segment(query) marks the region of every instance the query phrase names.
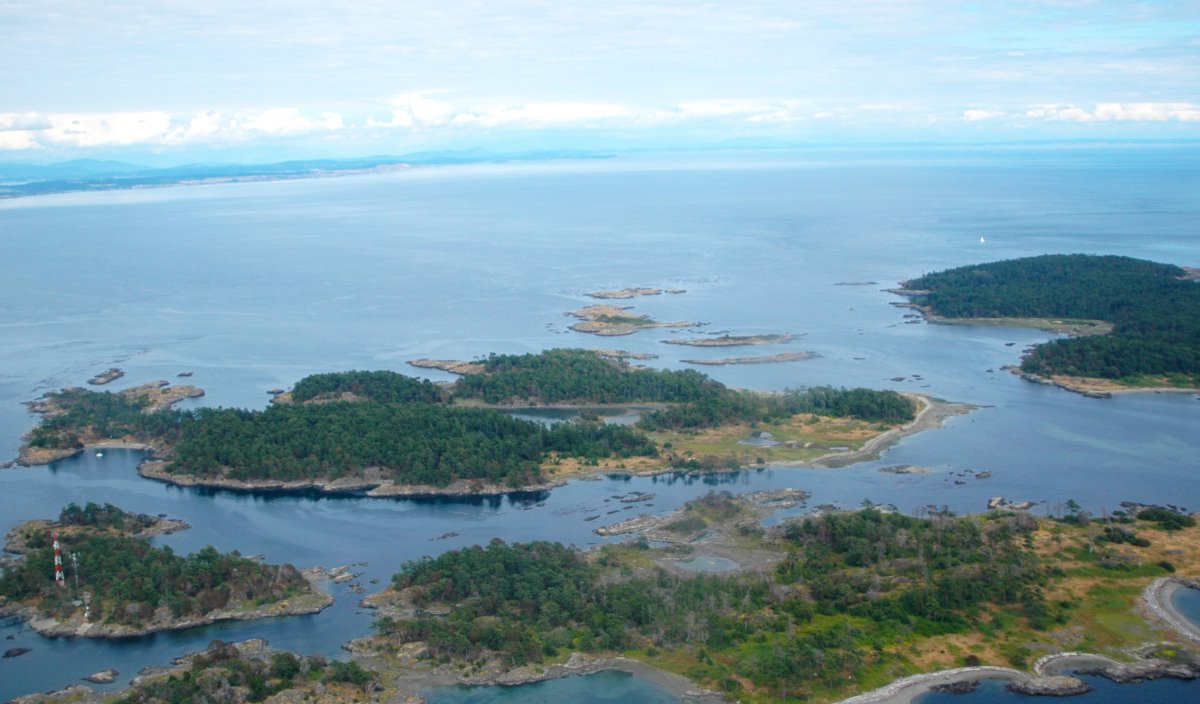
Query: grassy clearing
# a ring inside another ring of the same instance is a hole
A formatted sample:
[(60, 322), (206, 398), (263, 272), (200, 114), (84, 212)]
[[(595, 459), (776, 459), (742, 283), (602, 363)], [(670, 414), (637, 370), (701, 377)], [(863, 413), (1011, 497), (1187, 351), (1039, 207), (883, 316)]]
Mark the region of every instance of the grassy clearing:
[(1118, 656), (1128, 647), (1170, 636), (1160, 628), (1146, 621), (1138, 612), (1142, 590), (1155, 578), (1173, 574), (1163, 563), (1167, 563), (1182, 575), (1200, 575), (1200, 531), (1196, 527), (1170, 532), (1159, 530), (1149, 522), (1137, 521), (1121, 526), (1151, 541), (1150, 546), (1112, 545), (1098, 541), (1099, 525), (1070, 526), (1047, 523), (1035, 536), (1036, 550), (1053, 573), (1045, 589), (1048, 599), (1069, 607), (1069, 622), (1080, 629), (1078, 648)]
[[(838, 451), (859, 449), (869, 440), (894, 426), (881, 423), (872, 423), (846, 418), (830, 418), (807, 414), (799, 414), (782, 422), (757, 424), (738, 423), (696, 432), (655, 432), (650, 435), (667, 454), (673, 454), (681, 458), (714, 458), (717, 462), (733, 460), (742, 465), (807, 461)], [(780, 444), (768, 447), (739, 444), (754, 433), (763, 431), (771, 433)]]
[(1111, 323), (1100, 320), (1060, 318), (1014, 318), (1008, 317), (986, 318), (946, 318), (938, 316), (931, 316), (931, 322), (950, 325), (971, 325), (997, 327), (1032, 328), (1074, 337), (1109, 334), (1114, 327)]

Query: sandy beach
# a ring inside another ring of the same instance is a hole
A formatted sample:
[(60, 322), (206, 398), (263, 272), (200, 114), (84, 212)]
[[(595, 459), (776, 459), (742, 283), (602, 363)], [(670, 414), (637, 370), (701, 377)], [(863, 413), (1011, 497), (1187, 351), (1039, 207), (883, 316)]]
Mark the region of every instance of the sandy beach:
[(1173, 596), (1179, 589), (1196, 588), (1197, 580), (1187, 580), (1176, 577), (1163, 577), (1155, 580), (1143, 591), (1142, 599), (1145, 612), (1151, 618), (1166, 626), (1183, 638), (1194, 643), (1200, 643), (1200, 627), (1183, 616), (1175, 607), (1172, 600)]
[(1011, 668), (986, 666), (958, 668), (931, 673), (921, 674), (903, 678), (878, 689), (843, 700), (837, 704), (908, 704), (921, 695), (931, 691), (933, 687), (960, 682), (969, 682), (987, 679), (1002, 679), (1008, 681), (1015, 681), (1029, 679), (1029, 674)]
[(909, 704), (918, 697), (929, 692), (936, 686), (964, 682), (971, 682), (989, 679), (999, 679), (1011, 683), (1032, 681), (1041, 678), (1055, 678), (1083, 670), (1094, 670), (1123, 664), (1105, 656), (1079, 652), (1064, 652), (1044, 656), (1034, 663), (1032, 673), (1006, 667), (992, 666), (963, 667), (916, 675), (900, 679), (884, 687), (843, 700), (837, 704)]

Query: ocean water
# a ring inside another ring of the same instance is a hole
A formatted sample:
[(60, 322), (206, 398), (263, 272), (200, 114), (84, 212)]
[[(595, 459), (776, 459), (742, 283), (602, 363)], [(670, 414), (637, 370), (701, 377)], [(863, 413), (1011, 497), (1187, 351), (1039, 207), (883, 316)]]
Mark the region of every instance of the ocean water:
[[(1099, 676), (1082, 676), (1093, 688), (1092, 692), (1070, 697), (1066, 701), (1088, 704), (1116, 704), (1147, 703), (1182, 704), (1200, 699), (1200, 682), (1171, 679), (1161, 679), (1135, 684), (1118, 684)], [(983, 680), (975, 691), (967, 694), (929, 693), (914, 699), (914, 704), (1013, 704), (1045, 701), (1049, 698), (1012, 693), (1006, 689), (1006, 683), (1001, 680)]]
[(648, 704), (671, 704), (681, 701), (670, 692), (647, 680), (621, 672), (607, 671), (592, 675), (554, 680), (517, 687), (443, 687), (430, 690), (424, 693), (427, 699), (435, 704), (558, 704), (563, 701), (581, 704), (629, 703)]
[[(1188, 265), (1200, 265), (1200, 151), (1190, 147), (836, 151), (649, 156), (562, 163), (439, 168), (347, 178), (77, 194), (0, 202), (0, 244), (7, 264), (0, 282), (0, 460), (16, 457), (21, 435), (37, 421), (22, 403), (119, 365), (127, 375), (105, 388), (118, 389), (188, 371), (208, 395), (189, 404), (262, 408), (271, 389), (319, 371), (386, 368), (444, 381), (452, 375), (406, 366), (416, 357), (458, 358), (568, 346), (611, 347), (657, 354), (652, 366), (683, 369), (682, 359), (751, 353), (661, 344), (680, 335), (792, 333), (799, 339), (751, 352), (816, 351), (818, 359), (773, 365), (705, 367), (700, 370), (732, 386), (768, 390), (822, 384), (914, 390), (982, 406), (939, 429), (907, 438), (877, 460), (841, 469), (764, 469), (718, 477), (600, 478), (541, 494), (458, 501), (377, 500), (304, 496), (270, 497), (179, 489), (136, 477), (137, 451), (90, 453), (45, 467), (0, 469), (0, 531), (34, 517), (52, 517), (67, 502), (108, 501), (130, 509), (185, 518), (194, 528), (159, 541), (182, 551), (210, 545), (304, 565), (358, 563), (362, 587), (376, 589), (406, 560), (492, 539), (526, 540), (547, 535), (585, 547), (602, 541), (591, 529), (646, 511), (665, 512), (711, 489), (803, 488), (814, 494), (809, 504), (857, 505), (867, 499), (911, 511), (930, 504), (980, 512), (991, 495), (1039, 502), (1044, 513), (1073, 498), (1092, 511), (1112, 510), (1127, 500), (1200, 507), (1200, 402), (1195, 395), (1135, 395), (1099, 401), (1027, 383), (999, 370), (1047, 335), (1038, 331), (914, 324), (885, 290), (916, 274), (964, 264), (1052, 252), (1122, 254)], [(337, 655), (341, 642), (369, 632), (371, 616), (344, 587), (334, 587), (338, 603), (318, 616), (212, 627), (116, 644), (44, 639), (14, 623), (0, 626), (0, 642), (34, 648), (21, 658), (0, 660), (0, 698), (63, 686), (112, 665), (125, 681), (139, 670), (212, 641), (264, 636), (284, 648)], [(607, 339), (571, 332), (565, 313), (593, 302), (585, 292), (627, 286), (679, 287), (688, 292), (627, 300), (638, 313), (704, 325)], [(656, 493), (653, 503), (628, 508), (612, 497), (635, 490)], [(900, 463), (928, 466), (929, 475), (891, 475), (878, 469)], [(977, 481), (967, 471), (991, 470), (992, 478)]]
[(1189, 620), (1195, 623), (1200, 623), (1200, 590), (1194, 589), (1180, 589), (1175, 592), (1172, 598), (1172, 603), (1179, 613)]

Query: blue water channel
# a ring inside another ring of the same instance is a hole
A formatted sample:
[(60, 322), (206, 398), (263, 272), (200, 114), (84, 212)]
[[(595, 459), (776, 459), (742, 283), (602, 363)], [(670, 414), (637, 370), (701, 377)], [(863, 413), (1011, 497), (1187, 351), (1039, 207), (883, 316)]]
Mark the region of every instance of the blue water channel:
[[(67, 502), (111, 502), (126, 509), (183, 518), (194, 528), (156, 541), (186, 552), (208, 545), (304, 567), (350, 565), (365, 591), (380, 589), (404, 561), (498, 538), (513, 541), (550, 537), (585, 548), (604, 541), (592, 529), (644, 512), (665, 513), (710, 490), (806, 489), (813, 497), (796, 513), (824, 503), (852, 507), (868, 500), (914, 512), (929, 505), (976, 513), (994, 496), (1033, 501), (1036, 513), (1053, 513), (1069, 498), (1097, 513), (1133, 501), (1200, 508), (1200, 400), (1194, 394), (1145, 394), (1098, 400), (1024, 382), (1000, 369), (1048, 335), (1032, 330), (932, 325), (910, 318), (886, 289), (909, 277), (949, 266), (1050, 252), (1110, 253), (1200, 265), (1200, 149), (997, 149), (779, 152), (625, 157), (607, 161), (430, 169), (348, 178), (65, 195), (0, 202), (0, 242), (7, 270), (0, 280), (0, 460), (15, 458), (22, 434), (36, 422), (23, 403), (118, 365), (127, 375), (106, 388), (118, 389), (187, 372), (208, 395), (187, 405), (265, 407), (271, 387), (287, 387), (309, 373), (347, 369), (392, 369), (447, 382), (453, 375), (407, 366), (416, 357), (470, 359), (492, 352), (526, 352), (561, 346), (616, 348), (659, 355), (650, 366), (687, 369), (683, 359), (747, 353), (661, 344), (664, 339), (690, 335), (791, 333), (797, 339), (751, 352), (817, 351), (819, 358), (779, 364), (703, 367), (704, 372), (732, 386), (768, 390), (825, 384), (919, 391), (980, 407), (933, 430), (905, 439), (878, 459), (839, 469), (764, 469), (714, 477), (597, 478), (542, 493), (469, 500), (395, 500), (310, 496), (265, 496), (181, 489), (137, 477), (138, 451), (87, 453), (49, 466), (0, 470), (0, 531), (32, 518), (52, 518)], [(221, 640), (265, 637), (278, 647), (339, 657), (341, 643), (369, 633), (372, 616), (345, 584), (330, 586), (337, 602), (320, 615), (224, 625), (117, 642), (42, 638), (16, 622), (0, 626), (2, 648), (33, 648), (18, 658), (0, 659), (0, 699), (65, 686), (92, 672), (115, 666), (120, 686), (142, 668)], [(688, 292), (627, 300), (637, 313), (705, 325), (604, 339), (569, 331), (566, 313), (594, 301), (585, 292), (627, 286), (677, 287)], [(929, 473), (898, 475), (878, 471), (896, 463), (928, 467)], [(656, 495), (633, 509), (614, 498), (635, 490)], [(522, 689), (501, 693), (522, 702), (541, 695)]]

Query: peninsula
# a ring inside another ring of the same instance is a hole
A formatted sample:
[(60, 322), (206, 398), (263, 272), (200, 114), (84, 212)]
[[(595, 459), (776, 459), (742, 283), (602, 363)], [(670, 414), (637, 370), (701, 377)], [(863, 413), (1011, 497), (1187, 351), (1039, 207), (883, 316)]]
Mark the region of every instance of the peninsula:
[[(187, 528), (183, 522), (129, 513), (110, 504), (69, 504), (55, 521), (32, 520), (15, 527), (7, 537), (6, 551), (20, 557), (7, 559), (0, 581), (0, 613), (24, 617), (32, 628), (43, 635), (100, 638), (124, 638), (224, 621), (318, 612), (333, 602), (291, 565), (276, 566), (257, 563), (234, 553), (222, 555), (210, 546), (184, 558), (149, 544), (147, 537)], [(57, 535), (62, 552), (77, 555), (78, 562), (67, 567), (69, 580), (61, 585), (55, 584), (53, 535)]]
[(1051, 384), (1090, 395), (1105, 396), (1114, 392), (1143, 389), (1200, 390), (1200, 287), (1196, 270), (1124, 257), (1074, 254), (1048, 255), (969, 266), (926, 275), (904, 282), (893, 292), (909, 298), (912, 306), (935, 322), (1026, 325), (1069, 335), (1034, 347), (1013, 370), (1031, 380)]
[(131, 447), (144, 448), (152, 437), (163, 431), (164, 413), (184, 399), (202, 397), (205, 391), (193, 385), (173, 385), (160, 380), (116, 392), (97, 393), (80, 387), (67, 388), (27, 404), (31, 411), (42, 416), (42, 422), (27, 434), (17, 462), (27, 465), (47, 464), (82, 452), (85, 446), (102, 447)]

